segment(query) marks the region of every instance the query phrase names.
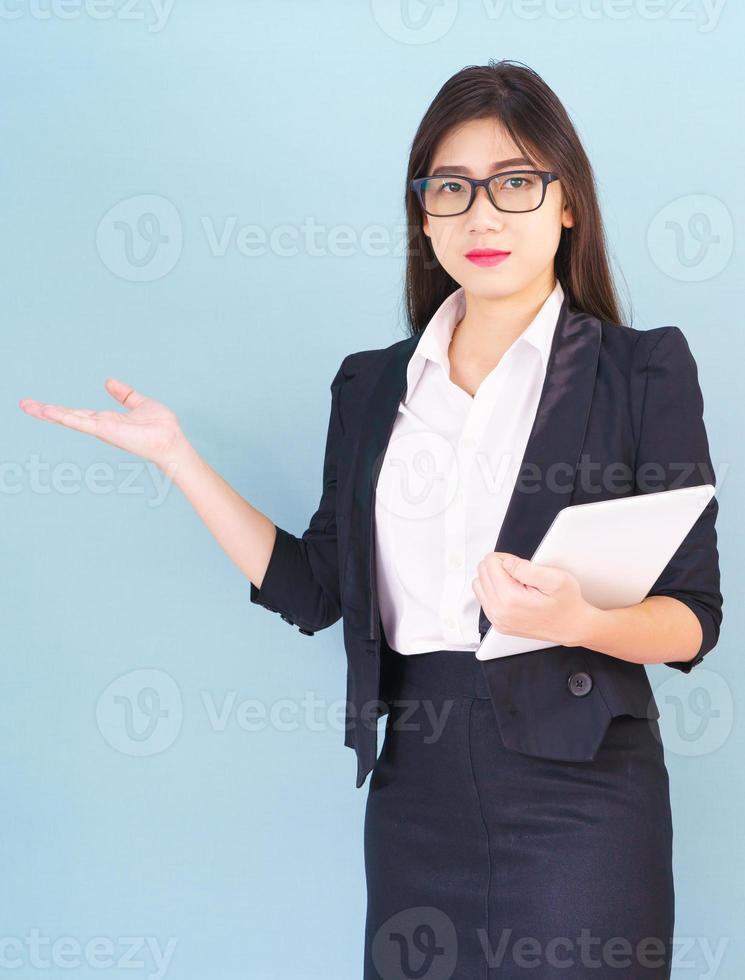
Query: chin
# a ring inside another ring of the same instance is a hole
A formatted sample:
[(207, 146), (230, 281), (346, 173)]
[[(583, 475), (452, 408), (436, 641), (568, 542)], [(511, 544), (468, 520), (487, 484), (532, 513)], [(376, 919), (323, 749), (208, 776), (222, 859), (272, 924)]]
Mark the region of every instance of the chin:
[(524, 287), (516, 284), (512, 278), (498, 276), (498, 269), (479, 269), (479, 275), (474, 276), (472, 270), (470, 275), (461, 280), (467, 292), (472, 295), (493, 299), (500, 299), (512, 295)]

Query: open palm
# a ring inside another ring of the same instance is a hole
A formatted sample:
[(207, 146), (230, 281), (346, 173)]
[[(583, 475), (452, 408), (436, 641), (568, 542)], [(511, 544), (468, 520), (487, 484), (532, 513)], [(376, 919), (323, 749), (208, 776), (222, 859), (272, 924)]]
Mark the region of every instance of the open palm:
[(29, 415), (93, 435), (105, 442), (161, 465), (168, 459), (182, 434), (176, 415), (165, 405), (139, 393), (130, 386), (114, 378), (107, 378), (104, 385), (109, 394), (125, 407), (125, 411), (98, 411), (47, 404), (30, 399), (22, 399), (18, 406)]

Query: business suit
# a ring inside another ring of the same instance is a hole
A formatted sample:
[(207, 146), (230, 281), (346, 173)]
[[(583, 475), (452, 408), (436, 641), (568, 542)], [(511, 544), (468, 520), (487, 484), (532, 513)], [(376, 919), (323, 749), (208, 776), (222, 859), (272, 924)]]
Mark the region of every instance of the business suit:
[(384, 651), (385, 681), (391, 704), (382, 751), (371, 776), (365, 812), (364, 843), (367, 897), (363, 980), (422, 977), (443, 980), (525, 980), (570, 977), (574, 980), (670, 980), (675, 915), (669, 782), (657, 720), (625, 715), (613, 717), (593, 760), (563, 762), (508, 750), (499, 734), (484, 673), (471, 652), (445, 650), (411, 656)]
[[(519, 478), (494, 548), (529, 558), (557, 513), (565, 506), (641, 492), (634, 477), (643, 474), (642, 492), (716, 482), (702, 416), (703, 404), (694, 360), (682, 332), (675, 326), (642, 331), (605, 322), (573, 307), (565, 296), (552, 342), (547, 372)], [(332, 400), (323, 469), (323, 489), (319, 506), (300, 538), (280, 526), (260, 590), (251, 584), (250, 597), (309, 636), (343, 618), (343, 637), (348, 660), (345, 744), (356, 751), (359, 788), (377, 759), (377, 717), (389, 710), (380, 688), (381, 654), (385, 639), (381, 629), (373, 568), (373, 493), (406, 379), (406, 366), (419, 339), (418, 334), (383, 348), (347, 354), (331, 383)], [(612, 719), (623, 715), (652, 720), (660, 716), (644, 667), (581, 647), (553, 646), (516, 657), (480, 662), (496, 716), (500, 738), (507, 749), (545, 759), (578, 761), (594, 759)], [(693, 661), (671, 661), (668, 665), (687, 673), (717, 644), (722, 615), (715, 521), (719, 503), (713, 497), (649, 593), (672, 596), (686, 603), (698, 617), (704, 638)], [(482, 607), (479, 622), (482, 637), (490, 625)]]
[[(574, 980), (607, 975), (619, 980), (670, 980), (674, 902), (669, 784), (657, 719), (660, 715), (643, 666), (578, 647), (555, 646), (500, 660), (477, 661), (470, 651), (445, 650), (405, 655), (389, 648), (379, 615), (374, 560), (374, 493), (406, 382), (407, 366), (421, 334), (381, 349), (348, 354), (331, 383), (332, 402), (319, 507), (300, 539), (280, 527), (261, 588), (251, 587), (251, 600), (272, 609), (308, 636), (342, 618), (348, 663), (346, 744), (358, 753), (357, 787), (372, 770), (365, 816), (366, 917), (363, 980), (421, 977), (516, 980), (571, 975)], [(642, 331), (601, 321), (572, 307), (565, 295), (557, 320), (536, 414), (495, 548), (529, 558), (561, 507), (577, 503), (714, 481), (695, 363), (681, 330), (673, 326)], [(693, 661), (669, 661), (670, 666), (688, 673), (716, 645), (722, 618), (715, 522), (718, 505), (713, 497), (650, 592), (675, 597), (688, 605), (701, 623), (703, 641)], [(377, 758), (376, 716), (388, 712), (383, 750)], [(481, 607), (478, 630), (482, 636), (490, 625)], [(434, 738), (432, 718), (445, 719)]]

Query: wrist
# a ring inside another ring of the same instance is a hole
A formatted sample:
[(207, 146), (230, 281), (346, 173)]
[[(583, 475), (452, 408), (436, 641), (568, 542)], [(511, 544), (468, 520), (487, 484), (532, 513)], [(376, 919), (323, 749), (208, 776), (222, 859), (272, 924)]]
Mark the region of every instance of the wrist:
[(567, 646), (582, 646), (591, 649), (597, 649), (597, 645), (602, 634), (606, 616), (606, 611), (586, 602), (575, 621), (573, 636), (570, 642), (563, 643)]
[(196, 451), (183, 434), (179, 432), (165, 455), (157, 460), (157, 465), (166, 476), (178, 483), (179, 478), (186, 472), (190, 465), (200, 458)]

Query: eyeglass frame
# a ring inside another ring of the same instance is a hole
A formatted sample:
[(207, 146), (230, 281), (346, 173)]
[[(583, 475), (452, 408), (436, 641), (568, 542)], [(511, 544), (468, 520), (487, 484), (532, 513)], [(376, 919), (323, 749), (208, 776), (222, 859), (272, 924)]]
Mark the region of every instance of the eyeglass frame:
[[(426, 214), (436, 217), (452, 217), (466, 213), (474, 202), (477, 187), (483, 186), (492, 205), (499, 211), (503, 213), (529, 213), (541, 207), (545, 199), (548, 184), (556, 180), (560, 179), (560, 175), (552, 172), (525, 168), (507, 171), (501, 171), (486, 178), (480, 179), (471, 178), (461, 174), (438, 174), (411, 179), (411, 186), (415, 193), (419, 203)], [(542, 183), (542, 194), (540, 202), (533, 208), (519, 211), (510, 211), (499, 207), (492, 196), (489, 186), (492, 180), (496, 177), (509, 176), (513, 174), (524, 174), (526, 173), (535, 174), (541, 177)], [(456, 177), (462, 181), (466, 181), (470, 186), (470, 195), (468, 203), (462, 211), (445, 215), (429, 213), (424, 205), (421, 192), (424, 181), (448, 177)]]

